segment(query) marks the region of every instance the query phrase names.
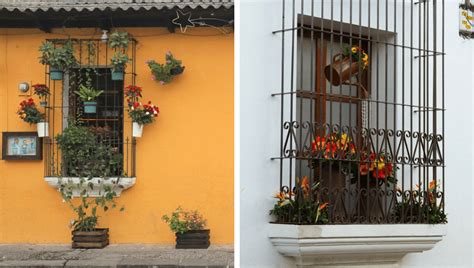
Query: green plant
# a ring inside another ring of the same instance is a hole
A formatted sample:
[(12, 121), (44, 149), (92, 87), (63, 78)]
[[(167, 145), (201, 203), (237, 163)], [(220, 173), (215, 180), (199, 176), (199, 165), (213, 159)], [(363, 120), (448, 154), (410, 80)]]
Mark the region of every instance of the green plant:
[(411, 196), (407, 201), (399, 202), (395, 205), (393, 213), (396, 219), (402, 222), (426, 222), (433, 224), (447, 223), (447, 216), (444, 211), (442, 204), (437, 204), (436, 200), (437, 194), (441, 192), (438, 190), (436, 180), (432, 180), (429, 184), (428, 188), (426, 192), (421, 191), (419, 185), (417, 190), (411, 191)]
[(166, 63), (164, 64), (158, 63), (153, 60), (149, 60), (145, 63), (147, 63), (153, 75), (152, 79), (160, 82), (160, 84), (165, 84), (171, 82), (173, 77), (182, 73), (185, 67), (183, 66), (181, 61), (174, 58), (171, 52), (167, 52), (166, 57)]
[[(98, 209), (101, 208), (104, 213), (111, 209), (116, 208), (115, 198), (116, 194), (112, 187), (108, 185), (104, 185), (104, 189), (101, 195), (94, 198), (90, 198), (87, 192), (87, 188), (93, 188), (92, 183), (82, 178), (79, 183), (64, 182), (60, 177), (60, 183), (59, 190), (63, 199), (76, 214), (76, 219), (71, 221), (71, 228), (75, 231), (91, 231), (95, 230), (98, 224), (99, 215), (98, 214)], [(80, 201), (75, 203), (73, 195), (75, 191), (80, 193), (79, 197)], [(120, 210), (121, 211), (125, 210), (123, 206)]]
[(113, 66), (113, 70), (116, 71), (123, 71), (126, 67), (127, 63), (130, 62), (129, 56), (119, 51), (116, 51), (112, 57), (111, 59), (111, 63)]
[(33, 99), (29, 98), (28, 100), (23, 100), (20, 104), (20, 106), (17, 112), (21, 119), (26, 122), (30, 124), (36, 124), (42, 121), (45, 117), (46, 116), (37, 109)]
[(61, 173), (66, 176), (81, 177), (85, 177), (89, 178), (96, 177), (105, 177), (116, 176), (121, 173), (122, 155), (118, 153), (116, 149), (100, 140), (100, 138), (87, 128), (83, 126), (80, 126), (73, 122), (69, 122), (69, 126), (63, 130), (63, 134), (58, 134), (55, 138), (61, 151)]
[(101, 90), (94, 89), (94, 88), (90, 86), (86, 86), (81, 84), (79, 87), (79, 91), (74, 91), (79, 97), (82, 101), (93, 101), (104, 92)]
[(117, 49), (121, 49), (125, 51), (128, 47), (130, 38), (128, 33), (126, 32), (120, 32), (116, 31), (112, 33), (111, 33), (109, 38), (109, 42), (108, 44), (110, 48), (117, 50)]
[(326, 224), (328, 221), (328, 203), (319, 201), (316, 197), (316, 193), (319, 183), (314, 183), (311, 187), (307, 177), (303, 177), (301, 180), (297, 179), (297, 185), (294, 190), (286, 192), (282, 191), (274, 196), (278, 200), (271, 211), (270, 209), (270, 215), (276, 216), (276, 222), (281, 223), (317, 224)]
[(187, 211), (184, 210), (180, 207), (179, 207), (169, 215), (163, 215), (162, 220), (168, 224), (170, 229), (175, 233), (179, 233), (181, 234), (189, 231), (198, 230), (203, 230), (206, 225), (206, 221), (203, 217), (197, 210)]
[(39, 49), (41, 53), (40, 62), (41, 64), (45, 65), (62, 70), (66, 70), (76, 65), (77, 65), (77, 61), (74, 55), (73, 43), (71, 40), (67, 40), (62, 46), (55, 46), (51, 41), (47, 41), (43, 42)]

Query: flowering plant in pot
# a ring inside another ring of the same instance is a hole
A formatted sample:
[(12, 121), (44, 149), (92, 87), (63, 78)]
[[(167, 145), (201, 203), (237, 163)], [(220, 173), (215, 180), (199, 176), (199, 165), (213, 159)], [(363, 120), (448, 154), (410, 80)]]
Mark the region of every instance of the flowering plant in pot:
[(165, 64), (158, 63), (153, 60), (149, 60), (146, 62), (151, 70), (152, 74), (152, 79), (156, 81), (163, 85), (171, 82), (174, 76), (184, 73), (185, 66), (183, 66), (181, 61), (174, 58), (171, 52), (166, 52), (166, 60)]
[(144, 125), (151, 124), (159, 114), (159, 108), (151, 103), (151, 100), (147, 104), (143, 104), (139, 101), (142, 96), (142, 91), (141, 87), (130, 85), (125, 88), (125, 94), (128, 108), (128, 112), (131, 119), (132, 119), (133, 125), (132, 133), (133, 137), (141, 137), (142, 135)]
[(40, 112), (37, 107), (33, 99), (30, 98), (22, 101), (19, 106), (17, 113), (24, 122), (31, 124), (37, 124), (38, 137), (44, 137), (48, 136), (48, 132), (49, 128), (48, 122), (44, 122), (45, 114)]
[(127, 52), (130, 39), (128, 32), (120, 32), (116, 31), (111, 34), (109, 40), (109, 44), (108, 42), (109, 47), (115, 51), (114, 55), (111, 58), (111, 63), (113, 67), (112, 70), (112, 80), (124, 80), (124, 72), (127, 64), (130, 60), (126, 52)]
[(318, 190), (320, 183), (313, 182), (311, 186), (307, 175), (301, 179), (296, 178), (296, 185), (293, 190), (282, 189), (282, 190), (274, 196), (277, 200), (274, 206), (270, 211), (270, 215), (276, 216), (276, 223), (289, 223), (312, 224), (324, 224), (328, 223), (328, 202), (324, 202), (318, 198)]
[(103, 92), (102, 90), (98, 90), (88, 85), (83, 85), (81, 84), (78, 91), (75, 91), (75, 92), (83, 102), (84, 106), (84, 113), (96, 113), (97, 105), (97, 100), (96, 102), (97, 97), (101, 95)]
[(34, 94), (38, 96), (40, 99), (40, 106), (42, 107), (46, 107), (47, 103), (47, 98), (50, 94), (50, 90), (49, 89), (46, 85), (42, 84), (34, 84), (36, 85), (32, 85), (32, 86), (34, 90)]
[(50, 41), (43, 42), (39, 49), (41, 53), (40, 62), (41, 64), (50, 66), (50, 78), (53, 80), (62, 80), (62, 73), (77, 64), (77, 61), (74, 55), (73, 42), (69, 40), (61, 46), (56, 46)]
[(176, 237), (176, 249), (189, 249), (208, 248), (210, 244), (209, 237), (210, 239), (210, 229), (205, 229), (207, 222), (203, 217), (197, 210), (187, 211), (179, 207), (169, 215), (163, 215), (162, 220), (167, 223), (170, 229), (175, 233)]

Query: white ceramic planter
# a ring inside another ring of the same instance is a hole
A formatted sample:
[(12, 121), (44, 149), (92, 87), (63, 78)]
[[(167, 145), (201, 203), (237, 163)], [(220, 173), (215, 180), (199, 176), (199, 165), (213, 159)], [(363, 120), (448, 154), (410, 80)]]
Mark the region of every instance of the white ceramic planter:
[(49, 136), (49, 126), (48, 122), (39, 122), (38, 124), (37, 122), (37, 127), (38, 137), (45, 137)]
[(142, 137), (143, 129), (144, 125), (139, 124), (135, 122), (134, 121), (132, 125), (133, 129), (132, 133), (133, 137)]

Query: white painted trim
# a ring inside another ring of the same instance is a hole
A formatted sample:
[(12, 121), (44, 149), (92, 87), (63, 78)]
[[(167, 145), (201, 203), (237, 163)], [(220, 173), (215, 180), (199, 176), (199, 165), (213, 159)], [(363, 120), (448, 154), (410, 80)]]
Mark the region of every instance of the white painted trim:
[(303, 225), (269, 224), (269, 231), (268, 235), (271, 242), (282, 255), (295, 258), (297, 266), (302, 267), (308, 266), (317, 267), (397, 267), (399, 262), (406, 254), (425, 251), (433, 248), (435, 244), (442, 240), (446, 233), (447, 225), (407, 224), (356, 225)]
[[(84, 185), (85, 186), (92, 182), (93, 186), (92, 189), (87, 186), (87, 192), (90, 197), (95, 197), (100, 196), (103, 192), (105, 185), (116, 186), (111, 189), (119, 196), (121, 195), (122, 191), (127, 189), (133, 186), (136, 182), (136, 177), (118, 177), (102, 178), (96, 177), (89, 179), (85, 178), (73, 177), (44, 177), (44, 179), (52, 188), (58, 189), (60, 184), (60, 179), (64, 183), (80, 184), (81, 179), (85, 180)], [(73, 197), (76, 197), (80, 196), (80, 191), (83, 189), (73, 190)]]

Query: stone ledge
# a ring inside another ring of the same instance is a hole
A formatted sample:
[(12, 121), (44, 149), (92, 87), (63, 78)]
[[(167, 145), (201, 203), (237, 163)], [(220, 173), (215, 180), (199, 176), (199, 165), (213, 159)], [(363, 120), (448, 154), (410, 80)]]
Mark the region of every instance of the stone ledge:
[[(44, 177), (44, 179), (52, 188), (58, 189), (60, 184), (60, 179), (65, 183), (79, 184), (82, 178), (84, 181), (84, 186), (92, 182), (92, 189), (89, 187), (87, 187), (87, 192), (90, 197), (95, 197), (99, 196), (104, 192), (104, 185), (113, 186), (113, 190), (119, 197), (123, 191), (133, 186), (136, 182), (136, 177), (116, 177), (102, 178), (96, 177), (89, 179), (85, 178), (73, 177)], [(73, 191), (73, 197), (80, 196), (80, 191), (82, 191), (78, 189)]]
[(406, 254), (431, 250), (446, 234), (446, 225), (404, 224), (368, 225), (304, 225), (270, 224), (268, 237), (281, 255), (295, 258), (297, 266), (302, 267), (308, 266), (319, 267), (397, 267), (399, 262)]

